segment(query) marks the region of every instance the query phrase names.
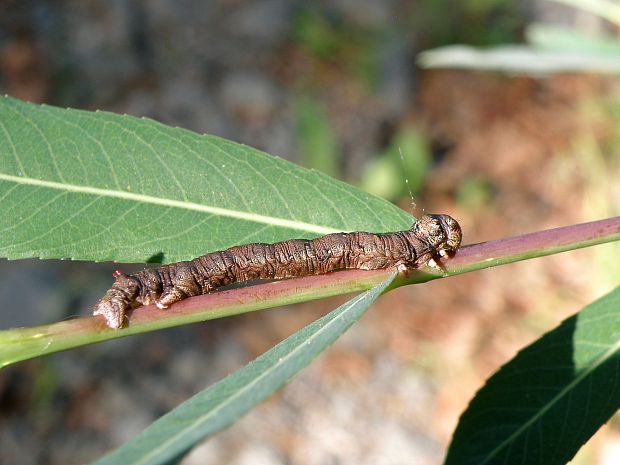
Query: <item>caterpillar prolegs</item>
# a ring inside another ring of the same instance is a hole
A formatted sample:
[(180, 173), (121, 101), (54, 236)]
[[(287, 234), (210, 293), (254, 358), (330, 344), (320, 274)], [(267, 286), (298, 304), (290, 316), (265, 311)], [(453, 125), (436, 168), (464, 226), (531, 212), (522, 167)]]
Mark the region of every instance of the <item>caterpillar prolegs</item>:
[(102, 315), (110, 327), (119, 328), (123, 325), (128, 309), (139, 304), (146, 305), (154, 303), (160, 308), (165, 308), (188, 297), (209, 293), (223, 286), (253, 279), (282, 279), (322, 274), (343, 269), (379, 269), (396, 268), (400, 271), (417, 268), (424, 264), (437, 266), (434, 259), (455, 252), (461, 243), (462, 232), (458, 222), (448, 215), (426, 214), (414, 223), (409, 230), (379, 234), (360, 232), (330, 234), (310, 240), (295, 239), (271, 244), (255, 243), (232, 247), (226, 250), (210, 253), (194, 259), (148, 269), (129, 275), (118, 271), (114, 273), (116, 281), (94, 308), (94, 315)]

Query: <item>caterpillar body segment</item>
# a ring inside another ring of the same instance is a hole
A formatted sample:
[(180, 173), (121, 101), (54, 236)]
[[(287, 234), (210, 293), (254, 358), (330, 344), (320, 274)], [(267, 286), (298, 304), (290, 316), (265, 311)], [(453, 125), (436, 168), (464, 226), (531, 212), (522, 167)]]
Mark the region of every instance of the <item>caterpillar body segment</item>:
[(461, 244), (462, 232), (458, 222), (449, 216), (428, 214), (421, 217), (409, 230), (390, 233), (377, 234), (365, 232), (335, 233), (309, 240), (294, 239), (272, 244), (255, 243), (232, 247), (225, 250), (207, 254), (194, 259), (143, 270), (128, 276), (120, 271), (114, 272), (115, 282), (95, 306), (93, 314), (104, 316), (109, 327), (120, 328), (123, 324), (128, 310), (134, 306), (155, 304), (160, 308), (165, 308), (188, 297), (210, 293), (223, 286), (253, 279), (283, 279), (322, 274), (344, 269), (379, 269), (396, 268), (400, 271), (417, 268), (424, 264), (439, 267), (435, 259), (455, 252)]

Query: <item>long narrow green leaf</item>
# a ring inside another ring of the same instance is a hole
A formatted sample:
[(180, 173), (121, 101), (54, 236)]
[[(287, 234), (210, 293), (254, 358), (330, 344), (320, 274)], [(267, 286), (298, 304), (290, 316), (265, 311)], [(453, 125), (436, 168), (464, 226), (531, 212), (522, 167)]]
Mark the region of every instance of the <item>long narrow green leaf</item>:
[(448, 45), (425, 51), (418, 56), (418, 64), (424, 68), (490, 70), (538, 76), (566, 72), (583, 72), (620, 73), (620, 62), (617, 58), (604, 54), (594, 54), (581, 51), (569, 52), (539, 49), (522, 45), (505, 45), (484, 49), (463, 45)]
[(128, 262), (169, 262), (192, 258), (201, 254), (248, 242), (272, 242), (298, 237), (307, 238), (330, 232), (356, 230), (382, 231), (399, 230), (410, 226), (411, 217), (391, 203), (315, 171), (308, 170), (246, 146), (215, 137), (166, 126), (151, 120), (100, 112), (89, 112), (29, 104), (7, 97), (0, 98), (0, 258), (66, 258)]
[(479, 391), (461, 418), (445, 461), (445, 465), (489, 465), (500, 464), (563, 465), (573, 457), (577, 451), (620, 406), (620, 287), (594, 302), (525, 349), (488, 380), (487, 384)]
[(283, 385), (330, 345), (357, 320), (361, 317), (369, 306), (382, 293), (397, 274), (393, 273), (382, 284), (360, 295), (294, 334), (246, 366), (190, 399), (152, 424), (139, 435), (114, 452), (97, 461), (95, 465), (147, 465), (164, 464), (181, 456), (201, 440), (227, 427)]
[(587, 34), (575, 28), (570, 28), (539, 23), (535, 23), (528, 26), (525, 31), (525, 35), (528, 43), (537, 49), (549, 50), (568, 53), (584, 53), (596, 56), (607, 56), (611, 58), (617, 58), (620, 54), (620, 41), (616, 38), (610, 35), (601, 33), (596, 35)]
[(616, 24), (616, 25), (620, 25), (620, 5), (613, 1), (607, 0), (548, 0), (567, 5), (569, 5), (598, 16)]

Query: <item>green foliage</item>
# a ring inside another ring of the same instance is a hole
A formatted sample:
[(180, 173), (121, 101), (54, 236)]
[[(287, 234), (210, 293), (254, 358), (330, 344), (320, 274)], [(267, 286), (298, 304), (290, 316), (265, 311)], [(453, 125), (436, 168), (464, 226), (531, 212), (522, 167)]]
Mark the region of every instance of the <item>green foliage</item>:
[[(151, 120), (100, 112), (96, 113), (27, 104), (5, 97), (0, 99), (0, 170), (0, 256), (13, 259), (30, 257), (93, 260), (112, 260), (120, 262), (178, 261), (246, 242), (272, 242), (298, 237), (311, 237), (329, 232), (357, 230), (386, 231), (407, 228), (412, 221), (407, 214), (384, 200), (367, 194), (316, 171), (310, 171), (240, 144), (163, 125)], [(340, 206), (346, 201), (346, 215)]]
[(515, 463), (558, 465), (565, 464), (602, 424), (614, 414), (620, 404), (620, 391), (618, 387), (620, 372), (620, 287), (596, 301), (526, 348), (488, 380), (486, 385), (478, 392), (461, 418), (453, 437), (445, 464), (480, 465)]
[(550, 1), (572, 6), (600, 17), (616, 24), (616, 25), (620, 25), (620, 6), (614, 0), (548, 0)]
[[(4, 97), (0, 101), (0, 252), (5, 257), (67, 257), (97, 260), (140, 261), (158, 255), (166, 261), (182, 259), (242, 242), (272, 241), (336, 230), (398, 230), (410, 226), (410, 216), (387, 202), (317, 172), (301, 168), (248, 147), (211, 136), (202, 136), (147, 120), (100, 112), (94, 113), (27, 104)], [(617, 387), (620, 326), (618, 319), (620, 288), (590, 306), (530, 346), (497, 373), (478, 394), (461, 419), (445, 464), (564, 463), (620, 405)], [(320, 353), (361, 316), (369, 305), (384, 291), (398, 285), (393, 274), (386, 281), (295, 334), (241, 370), (209, 388), (158, 421), (125, 446), (98, 463), (171, 463), (204, 438), (226, 427), (276, 390)], [(528, 240), (507, 240), (463, 248), (446, 272), (463, 272), (619, 239), (620, 221), (613, 219), (567, 230), (564, 236), (554, 242), (557, 232), (542, 233)], [(44, 354), (50, 345), (57, 350), (108, 338), (115, 331), (94, 326), (91, 318), (41, 327), (0, 332), (0, 355), (18, 361), (26, 349)], [(406, 170), (415, 191), (427, 169), (428, 153), (424, 141), (415, 131), (403, 131), (383, 157), (403, 163), (414, 161)], [(48, 386), (60, 381), (42, 375), (37, 392), (42, 403), (49, 397)], [(461, 195), (473, 197), (479, 186), (460, 188)], [(140, 324), (119, 331), (140, 332)], [(152, 330), (162, 323), (146, 320)], [(420, 281), (438, 277), (421, 273)], [(221, 316), (230, 310), (218, 309), (214, 313)]]
[(322, 13), (315, 5), (300, 10), (296, 18), (293, 35), (298, 45), (319, 63), (324, 63), (338, 68), (371, 91), (375, 85), (378, 62), (378, 50), (388, 31), (382, 31), (375, 27), (367, 26), (340, 21), (337, 17)]
[(341, 42), (338, 32), (328, 19), (312, 9), (308, 9), (300, 12), (296, 19), (294, 33), (297, 42), (313, 54), (322, 59), (327, 59), (331, 57), (336, 53)]
[(422, 38), (424, 44), (431, 44), (437, 46), (458, 43), (463, 43), (481, 46), (488, 46), (517, 40), (526, 21), (526, 10), (520, 3), (507, 0), (469, 0), (456, 2), (449, 0), (424, 0), (415, 4), (411, 9), (410, 18), (410, 29)]
[(426, 139), (417, 128), (411, 126), (405, 128), (397, 134), (384, 152), (377, 157), (370, 160), (365, 167), (361, 180), (360, 185), (364, 190), (388, 199), (394, 200), (414, 194), (421, 188), (428, 170), (431, 160), (430, 148)]
[(493, 195), (493, 187), (489, 181), (489, 180), (479, 176), (471, 176), (462, 180), (457, 187), (456, 194), (457, 203), (464, 206), (471, 211), (478, 211), (486, 205), (488, 205)]
[(537, 47), (541, 49), (565, 52), (578, 52), (616, 58), (620, 53), (620, 41), (610, 35), (602, 33), (594, 34), (582, 32), (574, 28), (537, 24), (533, 24), (526, 29), (526, 37), (528, 41), (533, 47)]
[(332, 177), (339, 177), (340, 172), (339, 161), (340, 161), (338, 144), (335, 135), (329, 122), (328, 115), (321, 109), (316, 100), (308, 95), (299, 99), (296, 106), (297, 127), (301, 164), (308, 168), (316, 169)]
[[(567, 72), (589, 72), (620, 73), (620, 63), (617, 58), (620, 51), (620, 42), (613, 36), (602, 31), (595, 32), (579, 30), (577, 26), (570, 27), (562, 27), (533, 23), (524, 28), (527, 45), (511, 44), (509, 40), (500, 41), (505, 43), (492, 48), (482, 49), (471, 46), (469, 41), (466, 45), (445, 46), (425, 51), (419, 55), (418, 62), (420, 66), (428, 68), (456, 68), (494, 70), (538, 76), (548, 74)], [(599, 16), (616, 24), (620, 24), (620, 7), (606, 0), (549, 0), (567, 4)]]

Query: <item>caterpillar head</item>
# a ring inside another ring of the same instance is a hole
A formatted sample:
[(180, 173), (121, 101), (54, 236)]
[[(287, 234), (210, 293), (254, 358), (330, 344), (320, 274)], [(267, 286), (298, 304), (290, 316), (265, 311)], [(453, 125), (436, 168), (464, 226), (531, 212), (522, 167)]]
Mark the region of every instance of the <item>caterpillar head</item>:
[(416, 237), (427, 243), (438, 255), (443, 256), (447, 255), (456, 251), (461, 244), (462, 236), (462, 231), (460, 226), (457, 221), (448, 215), (442, 214), (425, 214), (416, 221), (411, 228)]

